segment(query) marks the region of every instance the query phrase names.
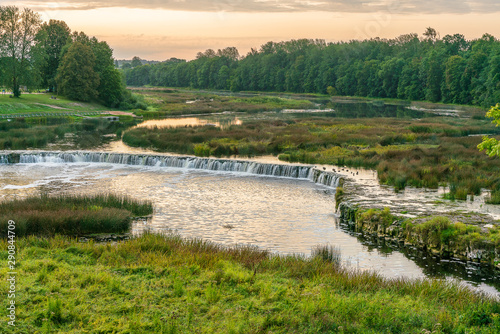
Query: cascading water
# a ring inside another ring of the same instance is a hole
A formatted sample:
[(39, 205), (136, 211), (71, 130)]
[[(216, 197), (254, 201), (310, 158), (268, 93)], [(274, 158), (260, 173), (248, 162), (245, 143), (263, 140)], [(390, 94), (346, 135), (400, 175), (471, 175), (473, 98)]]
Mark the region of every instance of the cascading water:
[(316, 169), (312, 166), (298, 165), (286, 165), (261, 163), (252, 161), (208, 158), (204, 158), (185, 156), (170, 156), (139, 154), (104, 153), (96, 152), (80, 152), (49, 152), (29, 153), (23, 152), (9, 153), (0, 155), (0, 164), (15, 163), (22, 163), (26, 164), (35, 163), (106, 163), (143, 166), (170, 167), (176, 168), (195, 169), (229, 172), (244, 173), (267, 176), (302, 179), (308, 179), (315, 183), (336, 188), (343, 176), (337, 174)]
[[(184, 156), (170, 156), (157, 154), (109, 153), (83, 151), (63, 152), (8, 151), (0, 154), (0, 196), (5, 199), (33, 195), (39, 192), (50, 194), (68, 193), (73, 194), (100, 193), (110, 191), (119, 194), (131, 194), (134, 198), (154, 200), (156, 213), (147, 224), (141, 224), (136, 228), (154, 231), (174, 230), (185, 236), (208, 239), (226, 245), (251, 244), (283, 253), (307, 253), (317, 244), (333, 243), (342, 248), (342, 256), (346, 263), (362, 269), (378, 270), (388, 277), (406, 277), (421, 278), (430, 275), (446, 273), (475, 285), (480, 284), (482, 290), (498, 295), (498, 278), (480, 268), (451, 264), (410, 252), (405, 256), (390, 242), (389, 252), (385, 242), (348, 233), (336, 223), (332, 193), (313, 183), (336, 187), (343, 175), (325, 171), (335, 166), (284, 165), (267, 160), (262, 162), (254, 161), (200, 158)], [(361, 195), (357, 192), (356, 175), (351, 178), (348, 174), (349, 180), (344, 186), (344, 203), (339, 204), (339, 212), (348, 220), (353, 220), (354, 210), (349, 210), (349, 205), (359, 203), (357, 196), (351, 203), (348, 195), (359, 196), (366, 201), (383, 200), (385, 196), (402, 196), (382, 191), (373, 184), (368, 184)], [(235, 177), (237, 173), (259, 176), (272, 176), (267, 178), (255, 177)], [(216, 173), (199, 173), (195, 170), (219, 171)], [(149, 166), (172, 167), (163, 169), (149, 168)], [(355, 174), (350, 168), (346, 173)], [(371, 175), (369, 171), (364, 176)]]

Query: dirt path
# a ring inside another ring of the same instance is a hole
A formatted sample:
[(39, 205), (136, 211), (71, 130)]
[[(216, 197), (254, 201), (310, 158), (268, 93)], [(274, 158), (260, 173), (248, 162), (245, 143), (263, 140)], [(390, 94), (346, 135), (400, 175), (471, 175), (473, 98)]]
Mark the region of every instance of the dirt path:
[(131, 112), (117, 111), (107, 111), (105, 112), (111, 115), (118, 116), (122, 115), (125, 116), (125, 115), (130, 116), (136, 117), (136, 115)]
[(38, 105), (45, 106), (50, 108), (62, 110), (69, 110), (71, 109), (61, 107), (59, 106), (46, 104), (36, 103), (34, 104)]

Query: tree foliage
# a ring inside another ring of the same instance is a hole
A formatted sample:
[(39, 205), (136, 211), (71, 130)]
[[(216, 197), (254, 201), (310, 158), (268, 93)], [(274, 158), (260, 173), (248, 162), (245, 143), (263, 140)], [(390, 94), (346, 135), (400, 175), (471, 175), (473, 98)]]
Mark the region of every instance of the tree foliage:
[(80, 42), (74, 42), (68, 49), (61, 62), (56, 79), (60, 92), (69, 98), (81, 101), (89, 101), (98, 97), (99, 76), (94, 70), (96, 59), (91, 48), (87, 45)]
[(115, 67), (115, 61), (113, 57), (113, 51), (106, 42), (88, 36), (82, 32), (72, 32), (64, 21), (50, 20), (42, 24), (39, 14), (27, 8), (21, 9), (15, 6), (0, 6), (0, 85), (11, 87), (15, 96), (20, 96), (20, 87), (24, 86), (29, 89), (34, 88), (43, 88), (55, 93), (61, 93), (73, 99), (84, 101), (96, 100), (110, 107), (131, 108), (144, 108), (144, 104), (126, 91), (122, 75)]
[(64, 47), (69, 41), (71, 30), (64, 21), (51, 20), (47, 23), (43, 23), (36, 36), (36, 52), (38, 65), (42, 79), (42, 85), (48, 87), (49, 91), (52, 92), (57, 91), (55, 79), (62, 56), (61, 54)]
[(154, 65), (144, 65), (124, 70), (127, 84), (134, 86), (148, 85), (210, 89), (224, 89), (236, 91), (285, 91), (299, 93), (314, 93), (393, 98), (490, 106), (500, 99), (500, 42), (488, 33), (481, 38), (468, 41), (463, 35), (457, 34), (441, 37), (435, 29), (429, 27), (421, 37), (414, 33), (402, 35), (394, 39), (373, 39), (362, 41), (353, 40), (348, 42), (328, 43), (322, 40), (305, 39), (282, 42), (269, 42), (241, 57), (235, 47), (216, 51), (209, 49), (204, 52), (199, 52), (193, 61), (173, 59)]
[[(488, 137), (484, 135), (482, 143), (478, 145), (479, 150), (481, 151), (485, 150), (489, 156), (500, 156), (500, 143), (497, 139)], [(492, 123), (496, 124), (496, 126), (500, 126), (500, 104), (496, 104), (496, 106), (492, 107), (486, 115), (488, 117), (493, 118)]]
[(21, 95), (19, 86), (23, 79), (27, 82), (30, 77), (30, 72), (32, 65), (30, 54), (35, 40), (36, 35), (42, 22), (39, 14), (28, 8), (21, 9), (15, 6), (0, 6), (0, 56), (6, 58), (3, 63), (4, 65), (4, 75), (6, 75), (15, 97), (19, 97)]

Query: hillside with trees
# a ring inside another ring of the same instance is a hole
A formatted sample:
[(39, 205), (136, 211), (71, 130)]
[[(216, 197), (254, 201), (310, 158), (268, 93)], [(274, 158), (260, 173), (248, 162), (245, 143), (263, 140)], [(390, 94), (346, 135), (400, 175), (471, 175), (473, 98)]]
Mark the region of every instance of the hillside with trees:
[(177, 87), (189, 87), (201, 89), (222, 89), (236, 91), (268, 91), (323, 94), (420, 100), (460, 104), (470, 104), (489, 107), (500, 101), (500, 41), (488, 33), (478, 39), (468, 40), (461, 34), (441, 36), (433, 29), (429, 27), (422, 36), (414, 33), (400, 36), (394, 39), (373, 39), (361, 41), (353, 40), (347, 42), (327, 43), (323, 40), (302, 39), (283, 42), (269, 42), (241, 57), (235, 47), (216, 51), (210, 49), (199, 53), (194, 61), (187, 61), (174, 58), (159, 64), (138, 66), (124, 70), (127, 84), (133, 86), (147, 85)]
[(64, 21), (53, 20), (42, 22), (40, 14), (35, 12), (28, 8), (21, 9), (15, 6), (0, 6), (0, 87), (5, 87), (12, 92), (13, 97), (20, 97), (22, 89), (28, 91), (42, 89), (54, 93), (61, 94), (74, 100), (83, 101), (97, 101), (108, 107), (114, 107), (124, 109), (143, 107), (126, 89), (120, 72), (115, 68), (113, 55), (113, 51), (107, 43), (94, 37), (90, 37), (82, 32), (72, 32)]

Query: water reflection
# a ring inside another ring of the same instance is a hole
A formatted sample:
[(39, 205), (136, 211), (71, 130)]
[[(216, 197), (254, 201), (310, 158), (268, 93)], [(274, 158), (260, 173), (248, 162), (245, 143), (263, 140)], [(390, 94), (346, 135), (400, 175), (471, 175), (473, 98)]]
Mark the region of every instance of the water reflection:
[(334, 214), (334, 190), (303, 180), (251, 176), (242, 174), (211, 172), (168, 168), (89, 163), (71, 164), (34, 164), (0, 165), (0, 199), (19, 197), (42, 192), (53, 194), (61, 193), (84, 194), (111, 192), (154, 201), (155, 213), (149, 222), (140, 222), (134, 226), (134, 230), (175, 231), (184, 236), (202, 238), (226, 245), (252, 244), (281, 253), (300, 253), (309, 254), (312, 248), (320, 243), (340, 246), (344, 263), (355, 268), (377, 271), (388, 278), (403, 277), (415, 278), (432, 277), (452, 277), (483, 284), (483, 290), (493, 289), (493, 278), (475, 273), (463, 275), (464, 270), (447, 269), (447, 264), (436, 264), (436, 260), (413, 253), (407, 253), (405, 249), (399, 251), (391, 245), (346, 232), (338, 223)]
[(345, 225), (341, 225), (343, 230), (350, 235), (356, 236), (358, 241), (367, 247), (367, 252), (376, 251), (388, 256), (392, 255), (395, 251), (401, 252), (407, 258), (415, 262), (421, 268), (424, 275), (429, 278), (448, 280), (458, 280), (475, 287), (489, 294), (495, 295), (499, 295), (500, 287), (500, 274), (491, 268), (488, 268), (477, 263), (465, 262), (455, 258), (447, 259), (440, 259), (432, 254), (418, 249), (413, 246), (408, 246), (401, 243), (389, 241), (371, 236), (353, 232)]
[(227, 128), (232, 125), (241, 125), (242, 121), (237, 118), (233, 116), (227, 117), (215, 117), (205, 117), (204, 118), (198, 117), (169, 118), (158, 120), (149, 120), (139, 124), (134, 128), (173, 128), (177, 127), (198, 126), (210, 126), (219, 127), (223, 129)]

